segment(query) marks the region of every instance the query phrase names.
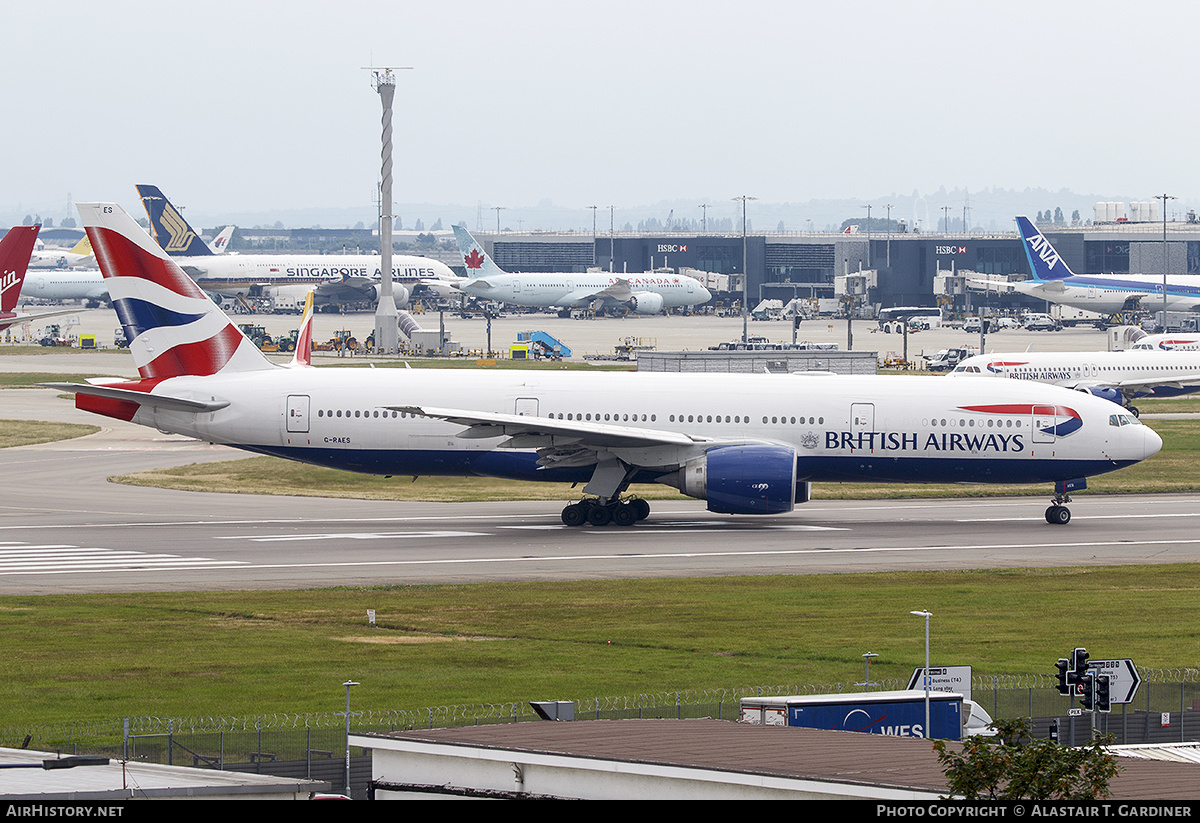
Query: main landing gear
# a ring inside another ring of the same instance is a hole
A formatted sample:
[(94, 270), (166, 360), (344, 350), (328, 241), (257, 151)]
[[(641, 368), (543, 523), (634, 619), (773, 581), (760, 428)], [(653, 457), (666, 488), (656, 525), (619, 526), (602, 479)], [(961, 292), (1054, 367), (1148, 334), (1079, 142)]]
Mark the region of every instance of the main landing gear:
[(647, 518), (650, 512), (650, 505), (642, 499), (616, 500), (603, 501), (599, 498), (586, 498), (578, 502), (568, 505), (562, 511), (561, 517), (564, 524), (570, 527), (578, 527), (587, 524), (598, 527), (606, 526), (611, 524), (621, 527), (628, 527)]

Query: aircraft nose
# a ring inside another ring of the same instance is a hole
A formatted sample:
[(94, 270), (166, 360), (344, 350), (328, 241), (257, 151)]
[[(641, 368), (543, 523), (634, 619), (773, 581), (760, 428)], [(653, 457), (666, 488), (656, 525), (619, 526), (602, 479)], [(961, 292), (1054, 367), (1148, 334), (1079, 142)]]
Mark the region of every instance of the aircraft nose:
[(1161, 450), (1163, 443), (1161, 436), (1148, 426), (1143, 425), (1138, 428), (1143, 429), (1143, 441), (1144, 459), (1152, 457)]

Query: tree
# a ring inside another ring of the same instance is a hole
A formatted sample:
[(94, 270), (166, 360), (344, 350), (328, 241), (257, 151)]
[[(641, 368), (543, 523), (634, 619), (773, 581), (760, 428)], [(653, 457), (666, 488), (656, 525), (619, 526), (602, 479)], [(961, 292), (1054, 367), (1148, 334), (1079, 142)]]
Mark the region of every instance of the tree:
[(1064, 214), (1061, 207), (1056, 207), (1054, 211), (1054, 215), (1053, 219), (1055, 224), (1062, 225), (1065, 221)]
[(1105, 748), (1113, 742), (1113, 735), (1097, 735), (1088, 746), (1064, 747), (1053, 741), (1032, 739), (1030, 721), (1022, 718), (1014, 720), (998, 720), (992, 725), (999, 733), (994, 737), (972, 736), (963, 742), (960, 751), (953, 751), (946, 741), (934, 741), (933, 747), (944, 770), (952, 796), (972, 800), (985, 799), (1078, 800), (1096, 800), (1110, 797), (1109, 783), (1120, 771), (1116, 757)]

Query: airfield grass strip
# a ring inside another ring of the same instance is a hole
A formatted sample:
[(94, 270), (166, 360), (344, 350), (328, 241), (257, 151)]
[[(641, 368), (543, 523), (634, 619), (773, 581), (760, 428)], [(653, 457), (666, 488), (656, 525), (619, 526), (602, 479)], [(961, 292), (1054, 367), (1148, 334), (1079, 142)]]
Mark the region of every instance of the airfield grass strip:
[[(852, 683), (861, 678), (864, 652), (873, 652), (872, 677), (906, 680), (924, 654), (923, 624), (907, 613), (918, 608), (932, 611), (934, 661), (973, 667), (976, 675), (1053, 674), (1055, 660), (1077, 645), (1087, 647), (1095, 658), (1132, 656), (1140, 667), (1196, 669), (1200, 580), (1194, 565), (1139, 566), (821, 575), (425, 585), (302, 590), (17, 596), (0, 599), (0, 636), (4, 637), (8, 674), (0, 708), (0, 729), (125, 716), (192, 717), (335, 711), (348, 678), (357, 681), (355, 707), (383, 711), (446, 705), (623, 695), (784, 683)], [(376, 627), (367, 625), (367, 609), (376, 610)]]

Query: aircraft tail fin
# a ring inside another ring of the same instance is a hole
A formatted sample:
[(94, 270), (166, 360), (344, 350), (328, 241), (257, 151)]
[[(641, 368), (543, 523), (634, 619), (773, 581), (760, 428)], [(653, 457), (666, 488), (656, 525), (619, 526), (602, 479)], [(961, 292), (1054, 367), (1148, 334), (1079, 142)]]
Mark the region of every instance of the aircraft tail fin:
[(85, 234), (75, 246), (70, 250), (72, 254), (77, 254), (85, 256), (91, 255), (92, 253), (90, 242)]
[(16, 306), (40, 227), (36, 225), (11, 227), (0, 241), (0, 311), (12, 312)]
[(206, 256), (214, 253), (177, 209), (173, 206), (156, 186), (137, 184), (136, 188), (149, 218), (155, 240), (169, 254), (177, 256)]
[(276, 368), (184, 272), (119, 205), (108, 203), (79, 203), (78, 208), (118, 317), (124, 329), (142, 379), (163, 379), (187, 375), (205, 376), (214, 374), (263, 370)]
[(221, 254), (228, 251), (228, 244), (236, 228), (237, 227), (231, 225), (224, 228), (214, 239), (208, 246), (214, 254)]
[(1028, 217), (1022, 215), (1016, 217), (1017, 226), (1023, 242), (1033, 279), (1041, 282), (1059, 280), (1074, 276), (1074, 273)]
[(483, 248), (464, 227), (454, 224), (453, 229), (460, 252), (463, 256), (467, 277), (472, 279), (492, 275), (504, 274), (505, 272), (492, 261)]
[(310, 367), (313, 338), (314, 298), (315, 290), (310, 290), (307, 295), (296, 341), (296, 347), (289, 367), (295, 368)]

